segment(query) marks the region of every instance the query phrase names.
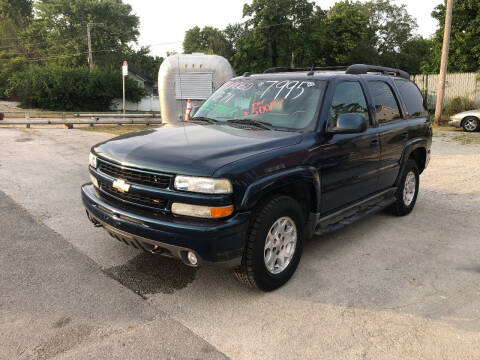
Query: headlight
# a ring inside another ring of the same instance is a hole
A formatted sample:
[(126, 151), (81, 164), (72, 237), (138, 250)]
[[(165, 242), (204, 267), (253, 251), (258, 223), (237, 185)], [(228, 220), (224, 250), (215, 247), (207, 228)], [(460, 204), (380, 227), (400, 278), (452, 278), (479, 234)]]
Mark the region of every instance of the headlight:
[(171, 209), (173, 214), (180, 215), (195, 217), (206, 218), (220, 218), (228, 216), (233, 213), (233, 205), (222, 207), (213, 207), (196, 205), (180, 203), (173, 203)]
[(98, 167), (97, 166), (97, 157), (90, 152), (89, 157), (89, 162), (90, 166), (92, 166), (94, 168)]
[(225, 194), (232, 193), (232, 186), (229, 180), (225, 179), (219, 179), (199, 177), (184, 176), (180, 175), (175, 177), (174, 187), (178, 190), (185, 191), (210, 194)]

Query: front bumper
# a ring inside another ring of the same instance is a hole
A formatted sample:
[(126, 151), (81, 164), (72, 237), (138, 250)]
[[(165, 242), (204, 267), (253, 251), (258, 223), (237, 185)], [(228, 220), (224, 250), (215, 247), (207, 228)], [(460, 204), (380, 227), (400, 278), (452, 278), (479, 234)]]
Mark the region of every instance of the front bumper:
[(451, 126), (460, 128), (461, 126), (462, 119), (452, 118), (450, 118), (448, 122), (448, 125)]
[(242, 257), (250, 216), (250, 212), (237, 213), (229, 219), (216, 221), (179, 218), (169, 215), (162, 217), (148, 217), (117, 208), (102, 198), (98, 196), (92, 184), (86, 184), (81, 187), (82, 199), (87, 211), (88, 216), (92, 222), (104, 227), (111, 235), (121, 241), (149, 252), (175, 257), (189, 265), (186, 255), (188, 251), (194, 252), (198, 259), (198, 265), (204, 265), (211, 264), (234, 267), (239, 265)]

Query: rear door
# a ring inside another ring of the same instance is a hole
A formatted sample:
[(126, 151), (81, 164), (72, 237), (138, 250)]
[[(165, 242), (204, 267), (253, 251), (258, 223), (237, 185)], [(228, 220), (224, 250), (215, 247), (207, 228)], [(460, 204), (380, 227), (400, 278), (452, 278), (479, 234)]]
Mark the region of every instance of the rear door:
[(375, 116), (378, 127), (380, 143), (380, 163), (377, 190), (383, 190), (393, 186), (400, 170), (400, 161), (403, 150), (409, 138), (408, 126), (404, 118), (398, 98), (391, 83), (386, 80), (368, 80), (368, 87), (375, 111)]
[[(360, 81), (340, 81), (336, 86), (333, 97), (329, 106), (326, 141), (319, 147), (315, 151), (316, 162), (322, 164), (320, 169), (322, 188), (322, 200), (321, 213), (327, 213), (338, 209), (348, 204), (366, 197), (376, 191), (378, 168), (380, 159), (379, 142), (377, 131), (372, 122), (365, 95), (364, 89)], [(328, 128), (335, 127), (338, 116), (343, 113), (358, 113), (364, 116), (369, 122), (369, 126), (366, 131), (356, 134), (328, 134)]]

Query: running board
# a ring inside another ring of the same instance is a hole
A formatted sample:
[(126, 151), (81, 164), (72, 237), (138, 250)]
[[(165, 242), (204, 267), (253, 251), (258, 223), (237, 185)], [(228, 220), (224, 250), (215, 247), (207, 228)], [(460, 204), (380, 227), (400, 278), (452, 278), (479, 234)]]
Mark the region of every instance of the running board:
[(361, 201), (334, 213), (319, 219), (315, 232), (315, 235), (322, 235), (336, 231), (344, 227), (360, 220), (367, 216), (383, 210), (394, 203), (396, 202), (395, 193), (398, 188), (391, 188), (387, 190)]

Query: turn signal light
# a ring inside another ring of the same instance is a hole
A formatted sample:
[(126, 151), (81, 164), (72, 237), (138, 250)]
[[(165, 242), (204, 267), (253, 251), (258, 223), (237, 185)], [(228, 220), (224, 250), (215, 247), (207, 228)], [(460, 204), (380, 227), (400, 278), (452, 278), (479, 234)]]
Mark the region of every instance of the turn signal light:
[(196, 205), (180, 203), (172, 203), (172, 214), (181, 215), (194, 217), (207, 218), (220, 218), (228, 216), (233, 213), (233, 206), (231, 205), (223, 207), (213, 207)]
[(218, 207), (212, 208), (210, 209), (212, 218), (219, 218), (228, 216), (232, 214), (233, 212), (233, 207), (231, 204), (230, 206), (222, 207)]

